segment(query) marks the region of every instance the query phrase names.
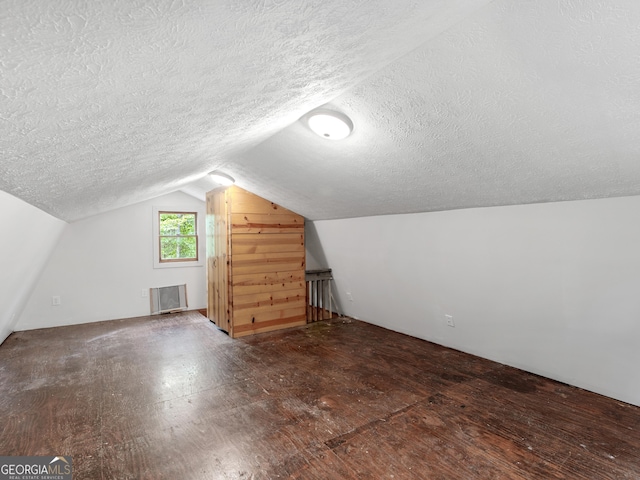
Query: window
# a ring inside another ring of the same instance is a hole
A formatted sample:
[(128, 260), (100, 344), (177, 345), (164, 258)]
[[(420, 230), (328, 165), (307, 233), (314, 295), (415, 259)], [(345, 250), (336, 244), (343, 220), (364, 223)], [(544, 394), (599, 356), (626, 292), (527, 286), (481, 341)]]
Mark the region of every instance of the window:
[(152, 232), (150, 232), (149, 240), (152, 245), (152, 259), (154, 269), (204, 267), (206, 258), (205, 225), (206, 213), (204, 202), (200, 205), (193, 202), (181, 202), (174, 205), (152, 206)]
[(159, 233), (159, 262), (173, 262), (198, 261), (197, 212), (158, 211)]

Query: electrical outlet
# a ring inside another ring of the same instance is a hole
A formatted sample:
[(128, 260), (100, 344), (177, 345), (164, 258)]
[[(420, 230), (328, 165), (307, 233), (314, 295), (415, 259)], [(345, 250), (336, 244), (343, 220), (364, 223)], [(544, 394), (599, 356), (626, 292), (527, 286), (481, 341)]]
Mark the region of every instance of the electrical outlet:
[(52, 296), (52, 306), (60, 306), (61, 304), (61, 297), (59, 296)]
[(148, 297), (149, 293), (149, 289), (142, 289), (141, 292), (141, 297), (146, 298)]
[(346, 292), (347, 299), (351, 302), (353, 302), (353, 297), (351, 293), (350, 292)]
[(445, 315), (446, 324), (450, 327), (455, 327), (455, 324), (452, 315), (446, 314)]

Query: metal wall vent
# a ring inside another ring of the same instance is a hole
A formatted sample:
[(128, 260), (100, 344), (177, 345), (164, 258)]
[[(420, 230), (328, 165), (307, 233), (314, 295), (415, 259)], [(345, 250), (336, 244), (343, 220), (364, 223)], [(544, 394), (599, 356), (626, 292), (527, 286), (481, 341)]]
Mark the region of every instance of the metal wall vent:
[(186, 284), (170, 286), (165, 287), (150, 288), (151, 314), (156, 314), (176, 312), (186, 310), (188, 306), (186, 288)]

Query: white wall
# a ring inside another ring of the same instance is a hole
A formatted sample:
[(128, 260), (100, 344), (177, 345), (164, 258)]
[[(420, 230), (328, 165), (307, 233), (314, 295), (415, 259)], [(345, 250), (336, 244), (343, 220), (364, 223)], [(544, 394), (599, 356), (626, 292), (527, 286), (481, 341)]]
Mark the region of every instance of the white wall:
[[(640, 197), (501, 207), (314, 222), (312, 227), (320, 241), (311, 256), (326, 259), (327, 266), (333, 269), (339, 304), (347, 314), (378, 325), (530, 371), (640, 406)], [(455, 328), (446, 326), (444, 314), (453, 315)], [(346, 291), (351, 293), (353, 301), (347, 300)]]
[(0, 190), (0, 210), (2, 214), (2, 233), (0, 237), (1, 266), (0, 271), (0, 344), (13, 331), (29, 295), (57, 242), (66, 223)]
[[(149, 315), (150, 311), (149, 297), (142, 297), (142, 291), (150, 288), (187, 283), (189, 309), (207, 308), (205, 266), (153, 269), (153, 247), (154, 239), (152, 223), (154, 206), (181, 209), (204, 209), (204, 203), (190, 196), (177, 192), (148, 201), (95, 216), (67, 225), (45, 269), (42, 273), (15, 329), (22, 330)], [(52, 296), (61, 296), (61, 306), (52, 306)], [(204, 232), (204, 215), (200, 215), (200, 231)]]

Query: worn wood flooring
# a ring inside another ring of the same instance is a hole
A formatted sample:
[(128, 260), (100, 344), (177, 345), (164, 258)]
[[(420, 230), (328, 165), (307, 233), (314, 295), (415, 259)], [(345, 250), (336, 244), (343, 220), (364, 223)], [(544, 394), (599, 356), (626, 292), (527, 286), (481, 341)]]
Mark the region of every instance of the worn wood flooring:
[(72, 455), (75, 479), (329, 479), (640, 479), (640, 408), (355, 320), (335, 319), (286, 330), (232, 340), (196, 312), (13, 333), (0, 348), (0, 455)]

